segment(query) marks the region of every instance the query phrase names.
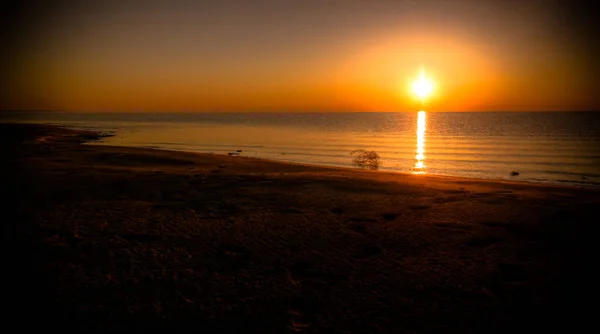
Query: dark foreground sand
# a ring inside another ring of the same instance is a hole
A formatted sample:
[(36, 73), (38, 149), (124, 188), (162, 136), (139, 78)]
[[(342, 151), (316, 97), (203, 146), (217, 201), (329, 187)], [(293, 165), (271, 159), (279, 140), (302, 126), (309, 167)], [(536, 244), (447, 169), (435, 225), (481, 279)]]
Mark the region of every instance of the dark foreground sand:
[(84, 332), (125, 330), (197, 333), (216, 332), (249, 333), (369, 333), (456, 332), (483, 333), (564, 328), (575, 331), (594, 316), (591, 277), (598, 260), (593, 257), (598, 236), (594, 233), (600, 192), (580, 189), (384, 173), (293, 165), (248, 158), (78, 144), (98, 137), (94, 134), (46, 126), (2, 124), (2, 187), (4, 251), (3, 276), (5, 323), (15, 322), (21, 330), (30, 327)]

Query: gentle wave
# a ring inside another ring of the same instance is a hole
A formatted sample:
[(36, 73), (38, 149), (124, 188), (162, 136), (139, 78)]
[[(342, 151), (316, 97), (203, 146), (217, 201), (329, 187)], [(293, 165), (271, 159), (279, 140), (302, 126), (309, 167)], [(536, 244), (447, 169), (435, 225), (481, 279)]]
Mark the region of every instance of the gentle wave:
[[(465, 154), (493, 155), (489, 153), (476, 153), (472, 151), (487, 151), (491, 148), (498, 151), (505, 150), (510, 150), (510, 154), (516, 156), (533, 157), (537, 156), (544, 157), (578, 157), (585, 153), (599, 153), (596, 155), (586, 156), (586, 158), (596, 159), (600, 158), (600, 153), (597, 147), (582, 147), (580, 143), (573, 145), (573, 147), (563, 145), (547, 147), (542, 146), (532, 143), (530, 147), (518, 147), (506, 145), (482, 145), (478, 144), (466, 145), (445, 146), (426, 144), (425, 148), (429, 152), (443, 155), (464, 153)], [(231, 149), (246, 148), (265, 148), (282, 151), (289, 150), (339, 151), (351, 151), (359, 147), (372, 149), (380, 153), (396, 153), (413, 152), (415, 149), (415, 142), (405, 143), (400, 142), (392, 145), (382, 145), (374, 146), (367, 143), (345, 144), (317, 144), (303, 143), (301, 147), (297, 142), (286, 146), (259, 145), (257, 144), (206, 144), (175, 142), (150, 142), (154, 145), (173, 146), (186, 146), (202, 148), (205, 147), (227, 147)], [(554, 154), (531, 154), (530, 151), (539, 152), (546, 152)], [(574, 147), (578, 148), (575, 153), (568, 152)], [(141, 144), (141, 142), (132, 142), (132, 144)], [(497, 156), (506, 155), (506, 153), (495, 155)], [(451, 153), (446, 151), (459, 151)]]

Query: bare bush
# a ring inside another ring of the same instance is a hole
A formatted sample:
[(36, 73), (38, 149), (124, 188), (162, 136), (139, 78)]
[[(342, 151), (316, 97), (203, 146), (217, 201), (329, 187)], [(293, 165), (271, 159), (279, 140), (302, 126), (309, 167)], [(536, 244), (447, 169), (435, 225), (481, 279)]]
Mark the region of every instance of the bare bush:
[(379, 165), (381, 164), (379, 155), (374, 151), (370, 151), (362, 149), (358, 149), (350, 152), (350, 154), (354, 156), (352, 163), (357, 166), (361, 168), (369, 169), (374, 170), (378, 169)]

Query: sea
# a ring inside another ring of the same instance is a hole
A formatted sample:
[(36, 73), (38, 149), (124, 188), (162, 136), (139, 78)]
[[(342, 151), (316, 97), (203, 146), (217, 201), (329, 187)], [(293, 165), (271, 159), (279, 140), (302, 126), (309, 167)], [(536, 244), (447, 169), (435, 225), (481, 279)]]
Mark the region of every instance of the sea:
[(600, 187), (600, 112), (415, 112), (323, 113), (102, 113), (54, 112), (16, 112), (3, 114), (5, 121), (50, 124), (82, 129), (91, 129), (115, 134), (93, 144), (141, 147), (157, 149), (239, 155), (296, 163), (359, 168), (353, 164), (353, 150), (375, 151), (380, 157), (379, 170), (402, 173), (454, 176), (484, 179), (556, 184), (584, 187)]

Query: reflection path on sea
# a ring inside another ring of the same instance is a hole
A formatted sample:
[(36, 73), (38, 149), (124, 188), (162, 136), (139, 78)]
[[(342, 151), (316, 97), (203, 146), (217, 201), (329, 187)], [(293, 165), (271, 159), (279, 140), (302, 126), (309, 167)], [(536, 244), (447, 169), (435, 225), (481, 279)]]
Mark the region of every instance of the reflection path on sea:
[(415, 174), (424, 174), (426, 167), (424, 163), (425, 157), (425, 144), (426, 122), (426, 111), (419, 111), (417, 119), (417, 129), (416, 136), (417, 134), (416, 154), (415, 159), (416, 161), (412, 171)]

